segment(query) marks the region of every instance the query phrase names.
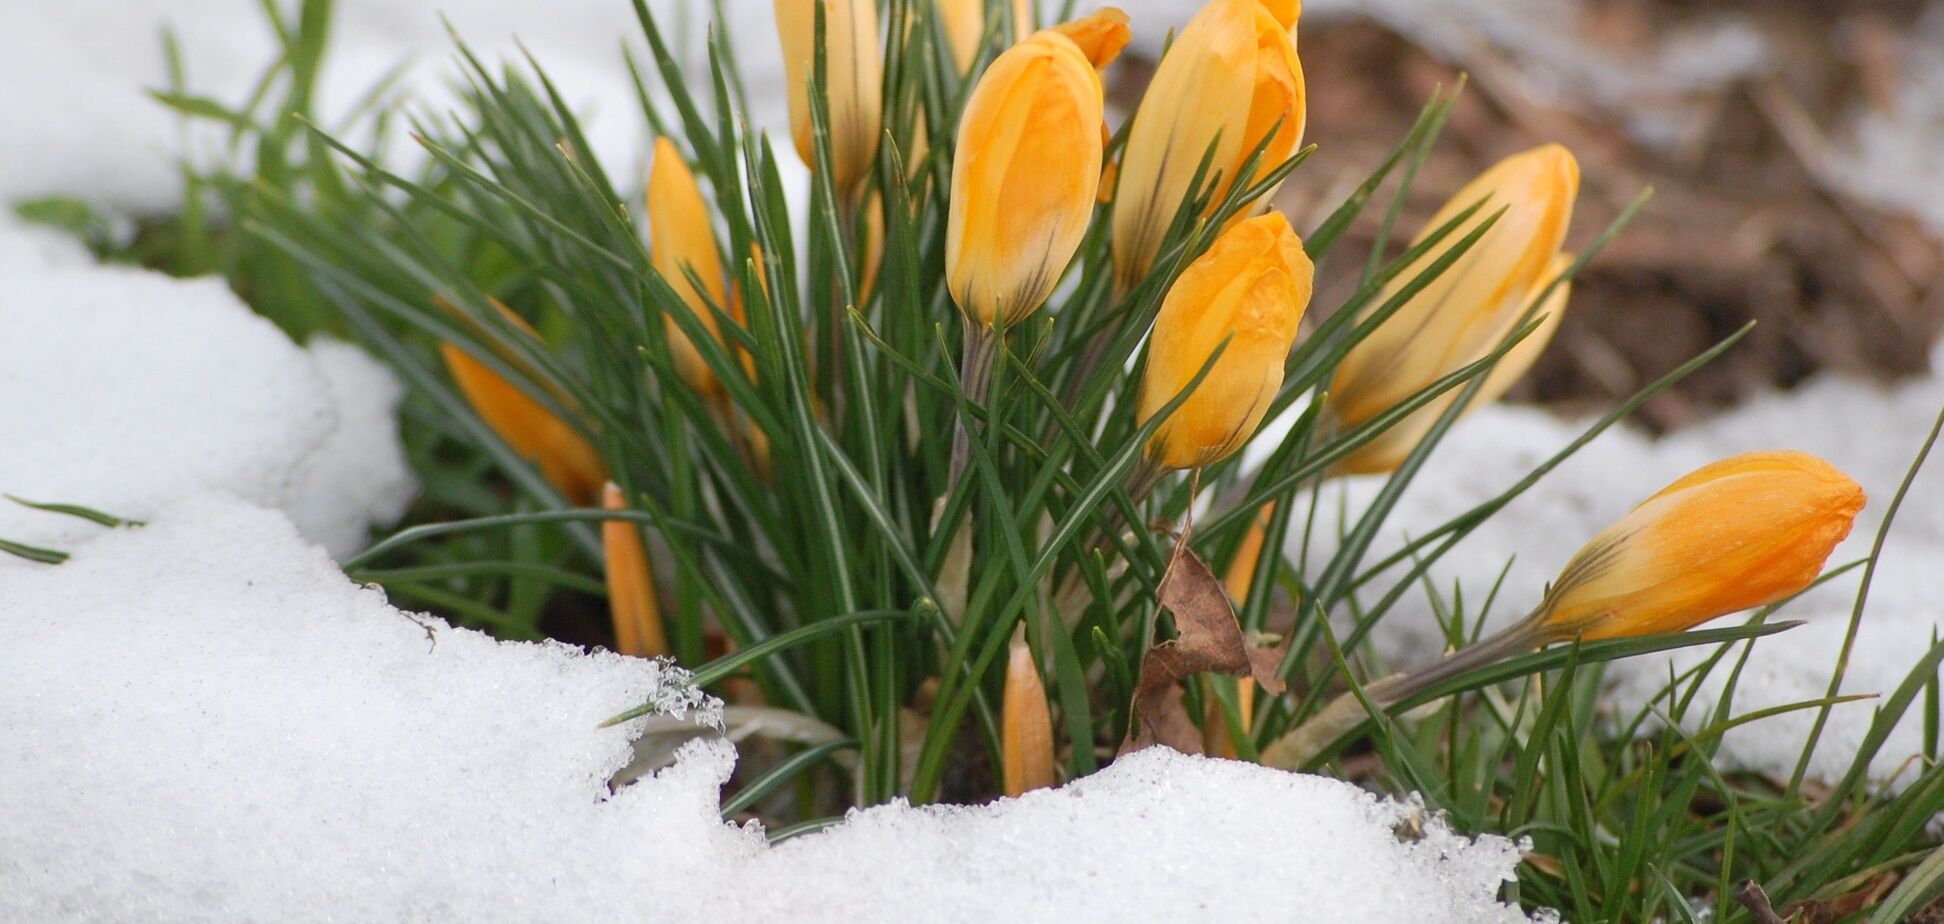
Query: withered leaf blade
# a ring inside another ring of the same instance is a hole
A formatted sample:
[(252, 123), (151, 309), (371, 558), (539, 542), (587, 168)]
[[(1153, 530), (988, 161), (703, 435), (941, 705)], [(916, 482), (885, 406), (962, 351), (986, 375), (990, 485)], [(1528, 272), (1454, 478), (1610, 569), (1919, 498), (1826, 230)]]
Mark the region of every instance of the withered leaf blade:
[(1178, 542), (1159, 587), (1156, 600), (1172, 612), (1178, 638), (1153, 645), (1143, 657), (1140, 676), (1134, 696), (1129, 735), (1120, 748), (1122, 754), (1158, 743), (1192, 755), (1202, 753), (1202, 734), (1185, 709), (1180, 681), (1196, 673), (1209, 672), (1251, 676), (1270, 694), (1280, 694), (1285, 688), (1276, 672), (1281, 652), (1271, 649), (1247, 646), (1225, 586), (1204, 561)]
[(1897, 881), (1897, 877), (1885, 873), (1866, 881), (1860, 888), (1825, 899), (1810, 899), (1793, 902), (1782, 909), (1780, 918), (1793, 924), (1828, 924), (1849, 918), (1861, 911), (1876, 905)]

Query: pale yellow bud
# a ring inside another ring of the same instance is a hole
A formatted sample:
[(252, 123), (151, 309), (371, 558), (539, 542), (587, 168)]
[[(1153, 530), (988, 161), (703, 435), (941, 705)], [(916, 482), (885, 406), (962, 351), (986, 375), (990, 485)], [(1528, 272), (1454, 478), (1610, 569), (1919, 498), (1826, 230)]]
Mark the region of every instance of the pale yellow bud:
[(1002, 702), (1002, 784), (1006, 796), (1017, 796), (1034, 789), (1050, 787), (1057, 783), (1050, 711), (1043, 683), (1029, 647), (1023, 638), (1017, 637), (1011, 642)]
[(815, 76), (816, 8), (823, 6), (825, 23), (825, 90), (829, 118), (832, 182), (841, 192), (850, 190), (871, 171), (876, 156), (882, 124), (883, 59), (874, 0), (774, 0), (775, 13), (784, 58), (793, 141), (805, 163), (815, 166), (814, 133), (807, 83)]
[[(641, 657), (666, 656), (670, 651), (657, 599), (652, 572), (638, 523), (618, 519), (602, 521), (602, 531), (606, 577), (617, 648), (621, 653)], [(629, 508), (619, 487), (609, 481), (602, 490), (602, 506), (609, 510), (624, 510)]]
[(1154, 324), (1142, 385), (1137, 418), (1144, 424), (1190, 384), (1225, 340), (1227, 345), (1204, 379), (1149, 440), (1147, 451), (1150, 461), (1172, 469), (1208, 465), (1232, 453), (1252, 436), (1282, 383), (1283, 367), (1312, 291), (1314, 268), (1283, 214), (1274, 212), (1241, 222), (1221, 234), (1206, 252), (1183, 271), (1168, 292)]
[(1680, 632), (1721, 615), (1772, 603), (1803, 590), (1817, 578), (1833, 549), (1849, 534), (1855, 516), (1866, 504), (1866, 494), (1853, 480), (1818, 457), (1798, 452), (1757, 452), (1712, 463), (1674, 482), (1588, 542), (1565, 566), (1542, 607), (1537, 629), (1545, 642), (1579, 636), (1589, 640)]
[(1073, 41), (1097, 71), (1102, 70), (1115, 60), (1131, 39), (1128, 16), (1123, 10), (1107, 6), (1087, 16), (1051, 27), (1055, 31)]
[(1263, 173), (1288, 159), (1301, 141), (1306, 119), (1306, 91), (1292, 31), (1301, 5), (1291, 2), (1270, 4), (1259, 0), (1212, 0), (1182, 31), (1163, 58), (1134, 117), (1118, 173), (1113, 212), (1113, 257), (1120, 286), (1130, 289), (1147, 274), (1205, 156), (1212, 155), (1202, 191), (1212, 191), (1211, 209), (1225, 196), (1251, 152), (1269, 139), (1256, 170)]
[(948, 285), (953, 298), (968, 317), (989, 327), (1000, 317), (1010, 326), (1030, 315), (1051, 294), (1084, 236), (1096, 195), (1102, 160), (1100, 129), (1104, 100), (1099, 77), (1085, 53), (1070, 38), (1053, 31), (1041, 31), (1001, 54), (984, 73), (968, 101), (961, 120), (953, 166), (945, 260)]
[[(979, 50), (979, 44), (987, 28), (986, 15), (986, 0), (936, 0), (935, 11), (945, 31), (955, 64), (959, 73), (964, 74), (970, 67)], [(1021, 41), (1035, 30), (1029, 0), (1011, 0), (1011, 11), (1015, 32), (1012, 39)]]
[[(647, 188), (647, 211), (651, 237), (650, 263), (681, 298), (683, 302), (711, 333), (720, 337), (713, 305), (732, 314), (741, 323), (741, 299), (730, 299), (709, 209), (693, 174), (672, 143), (664, 138), (657, 140)], [(690, 388), (704, 395), (714, 395), (721, 389), (714, 372), (674, 318), (664, 316), (669, 347), (680, 375)], [(700, 289), (689, 279), (690, 272), (700, 280)]]
[[(596, 447), (539, 401), (454, 343), (442, 343), (439, 350), (448, 370), (465, 399), (485, 423), (519, 455), (537, 464), (543, 476), (572, 503), (583, 504), (593, 501), (607, 478), (605, 463)], [(520, 332), (538, 340), (538, 335), (523, 319), (502, 304), (494, 303), (495, 310)], [(447, 311), (457, 314), (457, 308), (441, 297), (436, 300)]]
[[(1548, 144), (1502, 160), (1463, 188), (1426, 224), (1417, 241), (1482, 200), (1485, 204), (1433, 248), (1393, 278), (1365, 311), (1374, 311), (1502, 207), (1504, 213), (1469, 250), (1347, 354), (1337, 368), (1330, 390), (1330, 409), (1340, 429), (1353, 427), (1404, 401), (1433, 382), (1491, 353), (1517, 326), (1533, 298), (1570, 263), (1560, 253), (1578, 189), (1579, 171), (1573, 156), (1560, 145)], [(1386, 472), (1398, 466), (1460, 393), (1455, 388), (1398, 423), (1339, 464), (1345, 473)], [(1547, 316), (1543, 324), (1503, 358), (1471, 406), (1480, 406), (1499, 396), (1526, 370), (1544, 348), (1565, 308), (1567, 289), (1562, 284), (1539, 310)]]

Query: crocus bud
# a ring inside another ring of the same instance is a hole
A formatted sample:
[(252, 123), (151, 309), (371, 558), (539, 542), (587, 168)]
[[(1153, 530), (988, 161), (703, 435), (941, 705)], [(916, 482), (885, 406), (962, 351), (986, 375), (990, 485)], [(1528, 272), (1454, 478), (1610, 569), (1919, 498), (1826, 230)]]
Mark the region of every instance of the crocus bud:
[(1050, 787), (1057, 782), (1055, 767), (1050, 710), (1042, 679), (1026, 641), (1017, 635), (1011, 643), (1002, 701), (1002, 783), (1006, 796), (1016, 796), (1035, 789)]
[[(741, 299), (730, 299), (709, 210), (692, 172), (671, 142), (663, 138), (657, 140), (647, 188), (647, 209), (651, 238), (650, 262), (708, 330), (719, 337), (714, 307), (727, 311), (741, 324)], [(690, 388), (703, 395), (715, 395), (721, 388), (716, 376), (688, 336), (672, 317), (663, 317), (669, 345), (679, 374)], [(688, 278), (691, 273), (700, 280), (700, 289)]]
[(1236, 450), (1253, 434), (1283, 381), (1283, 366), (1312, 293), (1313, 266), (1283, 214), (1274, 212), (1241, 222), (1221, 234), (1210, 248), (1182, 272), (1165, 298), (1154, 323), (1137, 414), (1143, 424), (1187, 387), (1226, 339), (1227, 346), (1197, 387), (1152, 436), (1146, 450), (1150, 461), (1171, 469), (1212, 464)]
[[(1466, 415), (1497, 400), (1522, 378), (1550, 343), (1566, 308), (1570, 290), (1570, 281), (1560, 280), (1536, 311), (1537, 326), (1505, 353), (1486, 375), (1486, 379), (1464, 411)], [(1343, 473), (1380, 473), (1395, 470), (1408, 456), (1449, 405), (1451, 399), (1435, 401), (1383, 431), (1351, 454), (1337, 468)], [(1555, 258), (1545, 277), (1533, 291), (1542, 291), (1570, 265), (1573, 259), (1570, 254), (1561, 254)]]
[[(440, 353), (459, 390), (483, 421), (519, 455), (537, 464), (543, 476), (573, 504), (591, 503), (608, 477), (601, 454), (586, 438), (533, 397), (456, 344), (441, 343)], [(493, 305), (512, 326), (537, 340), (539, 335), (505, 305)], [(457, 309), (440, 297), (440, 304), (456, 313)]]
[(1257, 172), (1271, 169), (1289, 158), (1301, 140), (1306, 120), (1306, 92), (1292, 32), (1300, 6), (1292, 0), (1270, 4), (1261, 0), (1213, 0), (1187, 24), (1163, 57), (1134, 117), (1120, 167), (1113, 212), (1113, 256), (1119, 285), (1129, 289), (1147, 274), (1205, 156), (1212, 155), (1201, 192), (1212, 190), (1211, 209), (1224, 197), (1251, 153), (1268, 139)]
[(833, 183), (840, 191), (851, 190), (872, 168), (881, 131), (883, 67), (874, 0), (775, 0), (774, 6), (784, 59), (793, 142), (804, 163), (815, 166), (814, 130), (807, 84), (815, 74), (817, 5), (823, 6), (825, 25), (825, 94), (827, 99)]
[(1756, 452), (1712, 463), (1674, 482), (1589, 541), (1565, 566), (1536, 616), (1541, 640), (1562, 640), (1577, 635), (1589, 640), (1679, 632), (1722, 615), (1771, 603), (1803, 590), (1817, 578), (1833, 548), (1849, 534), (1853, 519), (1866, 503), (1865, 493), (1853, 480), (1821, 459), (1801, 452)]
[[(603, 520), (602, 531), (607, 585), (618, 652), (639, 657), (667, 656), (669, 648), (656, 596), (652, 573), (638, 524), (625, 520)], [(625, 510), (628, 506), (620, 488), (609, 481), (602, 489), (602, 506), (609, 510)]]
[[(1378, 415), (1446, 375), (1489, 354), (1515, 328), (1534, 297), (1566, 267), (1559, 252), (1569, 224), (1579, 181), (1578, 165), (1566, 148), (1550, 143), (1504, 159), (1467, 185), (1430, 219), (1418, 240), (1483, 200), (1484, 205), (1433, 248), (1391, 280), (1365, 311), (1374, 311), (1502, 207), (1505, 211), (1469, 250), (1347, 354), (1337, 368), (1330, 391), (1331, 413), (1344, 430)], [(1394, 470), (1457, 397), (1456, 389), (1430, 402), (1340, 463), (1344, 473), (1376, 473)], [(1506, 371), (1471, 403), (1476, 407), (1503, 393), (1541, 352), (1552, 331), (1545, 327), (1530, 334), (1496, 366)], [(1541, 309), (1553, 325), (1565, 307), (1565, 286), (1559, 286)]]
[[(968, 70), (978, 53), (981, 41), (987, 28), (985, 0), (936, 0), (935, 9), (944, 30), (958, 71), (961, 75)], [(1011, 12), (1014, 29), (1013, 40), (1022, 40), (1033, 32), (1034, 28), (1029, 0), (1012, 0)]]
[(1038, 308), (1056, 286), (1084, 235), (1096, 194), (1103, 156), (1099, 127), (1103, 118), (1103, 86), (1088, 58), (1072, 40), (1054, 31), (1040, 31), (1001, 54), (982, 76), (963, 110), (953, 166), (945, 261), (950, 293), (966, 316), (989, 327), (1000, 318), (1013, 325)]

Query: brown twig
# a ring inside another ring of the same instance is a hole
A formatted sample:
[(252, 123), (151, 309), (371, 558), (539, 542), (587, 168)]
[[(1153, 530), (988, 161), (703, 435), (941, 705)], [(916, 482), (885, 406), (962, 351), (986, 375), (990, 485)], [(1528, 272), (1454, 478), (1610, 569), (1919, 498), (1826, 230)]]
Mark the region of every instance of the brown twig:
[(1744, 879), (1734, 889), (1734, 898), (1747, 909), (1758, 924), (1787, 924), (1774, 910), (1769, 898), (1761, 887), (1751, 879)]

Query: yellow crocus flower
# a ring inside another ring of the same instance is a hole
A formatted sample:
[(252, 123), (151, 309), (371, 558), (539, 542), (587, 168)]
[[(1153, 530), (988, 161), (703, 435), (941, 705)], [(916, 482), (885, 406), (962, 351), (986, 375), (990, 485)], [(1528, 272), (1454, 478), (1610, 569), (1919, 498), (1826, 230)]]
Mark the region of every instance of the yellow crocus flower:
[(1052, 292), (1084, 235), (1096, 195), (1102, 160), (1103, 91), (1100, 79), (1087, 54), (1067, 36), (1044, 29), (1002, 53), (984, 73), (963, 110), (953, 166), (945, 259), (949, 291), (965, 315), (989, 329), (1000, 317), (1010, 326), (1030, 315)]
[[(519, 455), (537, 464), (543, 476), (573, 504), (585, 504), (594, 500), (607, 477), (605, 463), (594, 445), (535, 398), (454, 343), (440, 343), (440, 354), (458, 389), (482, 420)], [(505, 306), (494, 301), (493, 306), (516, 329), (538, 341), (538, 333), (520, 317)], [(434, 300), (456, 314), (458, 309), (442, 297)]]
[(814, 133), (807, 85), (815, 69), (816, 9), (822, 5), (825, 23), (825, 90), (829, 119), (832, 181), (840, 192), (849, 191), (870, 172), (876, 156), (882, 124), (883, 53), (880, 44), (875, 0), (775, 0), (774, 7), (784, 59), (793, 142), (804, 162), (815, 168)]
[[(1440, 378), (1489, 354), (1515, 328), (1534, 297), (1571, 262), (1560, 254), (1578, 189), (1579, 167), (1570, 152), (1552, 143), (1505, 158), (1468, 184), (1429, 220), (1417, 241), (1482, 200), (1484, 206), (1388, 283), (1365, 311), (1374, 311), (1502, 207), (1496, 223), (1461, 257), (1349, 352), (1336, 370), (1329, 394), (1332, 415), (1341, 430), (1353, 427), (1403, 401)], [(1456, 388), (1423, 407), (1344, 460), (1338, 470), (1347, 473), (1381, 473), (1396, 468), (1458, 395)], [(1509, 388), (1543, 349), (1565, 307), (1566, 287), (1561, 285), (1540, 308), (1547, 321), (1503, 358), (1471, 406), (1482, 406)]]
[(1854, 518), (1866, 503), (1866, 494), (1853, 480), (1820, 458), (1802, 452), (1756, 452), (1712, 463), (1674, 482), (1589, 541), (1566, 565), (1536, 616), (1536, 631), (1547, 641), (1578, 637), (1592, 640), (1680, 632), (1721, 615), (1768, 604), (1802, 591), (1818, 577), (1829, 554), (1850, 532)]
[(1282, 382), (1283, 366), (1312, 293), (1314, 268), (1299, 239), (1280, 211), (1243, 221), (1223, 232), (1205, 253), (1184, 270), (1166, 296), (1154, 323), (1137, 414), (1144, 424), (1192, 381), (1220, 345), (1228, 345), (1196, 389), (1153, 435), (1146, 450), (1151, 463), (1172, 469), (1211, 465), (1240, 447), (1255, 431)]
[[(624, 654), (640, 657), (666, 656), (670, 651), (656, 595), (654, 580), (638, 524), (627, 520), (603, 520), (601, 530), (611, 613), (617, 640), (617, 650)], [(602, 506), (609, 510), (626, 510), (628, 506), (620, 488), (609, 481), (602, 489)]]
[(1306, 122), (1306, 91), (1292, 31), (1301, 7), (1293, 0), (1271, 4), (1262, 0), (1213, 0), (1187, 24), (1161, 61), (1131, 125), (1114, 195), (1113, 252), (1117, 281), (1124, 290), (1138, 283), (1148, 272), (1204, 158), (1214, 148), (1202, 192), (1212, 189), (1211, 208), (1224, 197), (1250, 153), (1268, 138), (1258, 173), (1283, 163), (1299, 145)]
[(1049, 787), (1057, 783), (1050, 709), (1044, 686), (1028, 645), (1017, 631), (1010, 647), (1002, 701), (1002, 785), (1006, 796), (1017, 796), (1034, 789)]
[[(657, 139), (647, 187), (647, 214), (651, 237), (650, 262), (709, 331), (720, 337), (713, 305), (729, 312), (741, 324), (741, 298), (731, 298), (708, 207), (694, 176), (676, 148), (667, 138)], [(715, 375), (692, 342), (672, 317), (663, 317), (670, 349), (679, 374), (689, 387), (702, 395), (713, 396), (721, 390)], [(691, 271), (700, 282), (700, 289), (688, 278)]]

